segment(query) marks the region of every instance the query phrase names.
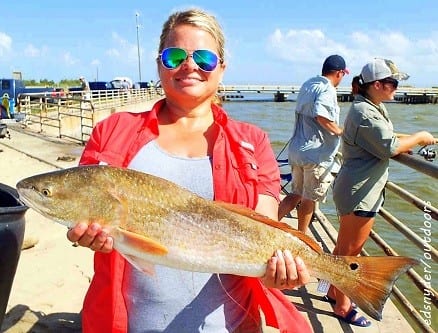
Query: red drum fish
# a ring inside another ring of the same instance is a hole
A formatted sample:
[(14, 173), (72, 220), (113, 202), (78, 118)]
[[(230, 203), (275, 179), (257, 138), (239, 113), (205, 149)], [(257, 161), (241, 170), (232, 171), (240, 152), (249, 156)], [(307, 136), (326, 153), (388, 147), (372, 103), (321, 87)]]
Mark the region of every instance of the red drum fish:
[(389, 296), (396, 279), (418, 261), (412, 258), (387, 256), (375, 257), (335, 256), (324, 252), (313, 239), (283, 223), (271, 220), (247, 208), (231, 204), (207, 200), (164, 179), (137, 171), (107, 166), (94, 166), (75, 167), (33, 176), (19, 181), (16, 186), (21, 200), (28, 206), (49, 219), (70, 227), (81, 221), (97, 221), (109, 231), (114, 240), (114, 248), (138, 268), (147, 271), (152, 265), (157, 264), (190, 271), (233, 274), (242, 276), (259, 277), (264, 275), (267, 261), (277, 249), (290, 250), (293, 256), (301, 256), (312, 276), (328, 281), (350, 297), (362, 310), (375, 319), (381, 320), (384, 303)]

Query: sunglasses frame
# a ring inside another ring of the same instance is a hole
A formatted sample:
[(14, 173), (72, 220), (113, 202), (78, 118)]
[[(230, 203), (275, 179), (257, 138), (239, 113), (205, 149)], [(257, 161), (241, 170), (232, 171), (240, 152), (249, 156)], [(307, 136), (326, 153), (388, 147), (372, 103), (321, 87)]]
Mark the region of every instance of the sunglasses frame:
[[(209, 73), (215, 70), (219, 63), (222, 63), (222, 59), (214, 52), (208, 49), (199, 49), (195, 50), (191, 53), (184, 49), (179, 47), (167, 47), (161, 51), (158, 55), (164, 68), (171, 70), (176, 69), (180, 66), (190, 57), (191, 57), (200, 70)], [(173, 50), (184, 51), (185, 55), (185, 58), (181, 60), (179, 64), (174, 67), (168, 65), (166, 60), (162, 57), (165, 55), (170, 51), (168, 50)], [(211, 54), (209, 54), (209, 59), (213, 54), (215, 58), (215, 64), (210, 64), (203, 62), (199, 62), (197, 57), (204, 59), (199, 53), (201, 51), (206, 51)], [(202, 67), (207, 64), (211, 69), (206, 69)]]
[(396, 88), (397, 90), (399, 83), (399, 81), (395, 79), (391, 78), (384, 78), (386, 79), (382, 79), (378, 81), (382, 83), (383, 84), (391, 84), (395, 90)]

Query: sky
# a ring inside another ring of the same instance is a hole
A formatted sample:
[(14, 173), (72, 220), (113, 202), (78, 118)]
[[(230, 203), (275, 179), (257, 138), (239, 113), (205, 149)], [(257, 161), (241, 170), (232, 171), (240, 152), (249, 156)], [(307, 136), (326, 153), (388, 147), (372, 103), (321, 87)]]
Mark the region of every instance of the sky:
[[(9, 78), (14, 71), (21, 72), (24, 79), (31, 80), (49, 79), (58, 82), (63, 79), (75, 79), (83, 75), (90, 81), (109, 81), (118, 76), (128, 76), (134, 81), (157, 81), (157, 66), (155, 61), (162, 25), (172, 12), (193, 7), (201, 8), (215, 15), (223, 28), (226, 39), (226, 71), (223, 81), (224, 85), (241, 84), (299, 85), (310, 77), (320, 74), (323, 60), (331, 54), (339, 54), (344, 57), (352, 74), (359, 74), (362, 67), (376, 56), (393, 60), (400, 70), (410, 74), (410, 79), (402, 84), (418, 87), (438, 86), (438, 4), (437, 0), (399, 1), (392, 0), (378, 1), (345, 0), (327, 1), (260, 0), (182, 1), (109, 0), (103, 1), (48, 1), (20, 0), (9, 2), (0, 21), (0, 77)], [(348, 85), (352, 81), (347, 76), (342, 85)]]

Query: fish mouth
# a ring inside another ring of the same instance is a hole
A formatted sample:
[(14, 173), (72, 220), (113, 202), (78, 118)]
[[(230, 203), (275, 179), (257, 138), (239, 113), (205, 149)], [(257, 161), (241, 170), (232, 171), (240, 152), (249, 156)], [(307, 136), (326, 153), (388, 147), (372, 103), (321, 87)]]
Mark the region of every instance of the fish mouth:
[(26, 205), (28, 207), (33, 209), (43, 215), (50, 218), (50, 214), (48, 214), (49, 211), (50, 210), (43, 205), (38, 203), (41, 201), (39, 197), (36, 193), (35, 191), (30, 188), (19, 186), (20, 184), (21, 183), (17, 184), (17, 193), (18, 191), (20, 201)]
[(20, 201), (26, 205), (27, 207), (35, 209), (34, 208), (34, 204), (29, 200), (27, 198), (25, 194), (22, 193), (24, 192), (19, 192), (19, 197)]
[(21, 201), (29, 207), (31, 206), (29, 201), (28, 198), (29, 196), (30, 198), (32, 191), (33, 193), (32, 188), (28, 183), (23, 180), (20, 180), (16, 185), (17, 193), (18, 191), (20, 201)]

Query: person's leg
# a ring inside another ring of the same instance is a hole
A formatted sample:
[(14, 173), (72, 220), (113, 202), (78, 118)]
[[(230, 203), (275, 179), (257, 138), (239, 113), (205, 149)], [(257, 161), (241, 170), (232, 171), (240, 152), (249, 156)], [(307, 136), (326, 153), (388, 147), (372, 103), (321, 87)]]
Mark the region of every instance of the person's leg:
[(283, 217), (296, 208), (297, 204), (301, 201), (301, 196), (303, 189), (303, 171), (302, 167), (293, 165), (291, 167), (292, 176), (291, 193), (286, 196), (280, 203), (278, 211), (278, 220), (280, 221)]
[(278, 212), (278, 218), (279, 222), (280, 220), (294, 209), (295, 209), (298, 204), (301, 200), (301, 196), (297, 194), (291, 193), (288, 194), (288, 195), (284, 197), (282, 201), (280, 202)]
[[(340, 226), (336, 245), (333, 254), (337, 255), (354, 256), (358, 256), (360, 253), (369, 235), (375, 220), (375, 216), (358, 216), (354, 213), (349, 214), (340, 217)], [(352, 309), (351, 300), (336, 288), (332, 286), (329, 291), (328, 296), (336, 300), (336, 303), (334, 309), (334, 313), (337, 315), (345, 318)], [(352, 318), (353, 322), (356, 318)], [(356, 315), (357, 318), (360, 315)]]
[(315, 207), (315, 203), (321, 198), (320, 191), (320, 180), (321, 168), (317, 165), (313, 164), (303, 165), (303, 189), (301, 202), (297, 210), (298, 214), (298, 230), (304, 233), (306, 233), (310, 224), (312, 220)]
[(313, 215), (315, 206), (315, 202), (312, 200), (302, 197), (300, 205), (298, 211), (297, 209), (298, 217), (298, 230), (304, 233), (306, 233), (311, 222)]
[(302, 199), (298, 211), (298, 229), (303, 232), (306, 233), (313, 217), (316, 202), (325, 202), (327, 192), (334, 177), (331, 174), (327, 169), (319, 165), (310, 164), (303, 167), (304, 178), (303, 192)]

